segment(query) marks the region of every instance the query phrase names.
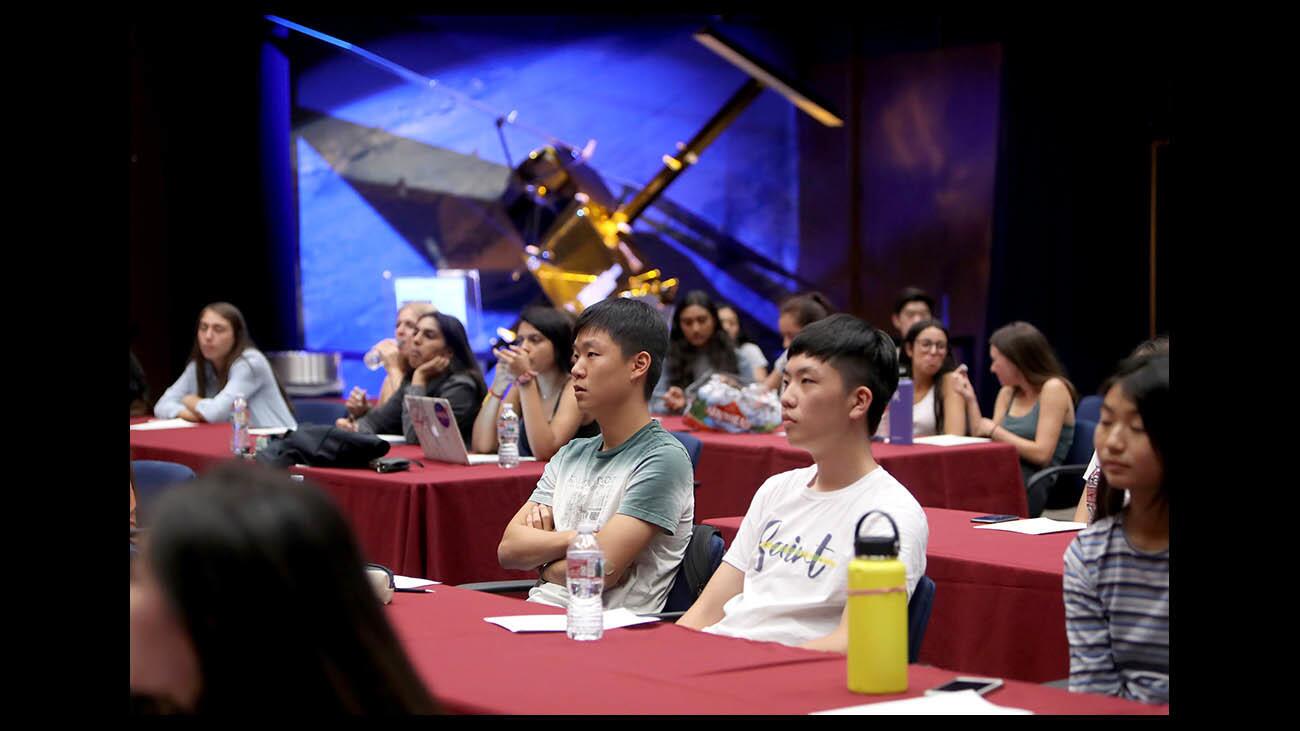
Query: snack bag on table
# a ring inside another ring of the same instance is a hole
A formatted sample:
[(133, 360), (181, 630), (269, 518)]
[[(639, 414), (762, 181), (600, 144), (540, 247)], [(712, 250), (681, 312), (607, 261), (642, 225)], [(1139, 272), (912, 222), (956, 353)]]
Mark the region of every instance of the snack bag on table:
[(781, 412), (779, 398), (775, 392), (765, 390), (758, 384), (740, 385), (738, 378), (728, 374), (712, 373), (686, 390), (688, 403), (684, 415), (685, 423), (694, 428), (735, 433), (766, 433), (776, 430), (781, 424)]

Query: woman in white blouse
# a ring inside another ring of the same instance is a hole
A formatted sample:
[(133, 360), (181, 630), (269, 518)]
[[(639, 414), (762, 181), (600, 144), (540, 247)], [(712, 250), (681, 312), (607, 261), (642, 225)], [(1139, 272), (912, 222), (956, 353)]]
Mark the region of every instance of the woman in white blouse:
[(914, 385), (913, 408), (913, 436), (930, 436), (938, 434), (968, 435), (967, 416), (963, 397), (956, 387), (958, 379), (947, 377), (958, 369), (950, 353), (948, 331), (938, 320), (926, 319), (915, 323), (910, 327), (904, 339), (903, 349), (910, 360), (910, 376)]

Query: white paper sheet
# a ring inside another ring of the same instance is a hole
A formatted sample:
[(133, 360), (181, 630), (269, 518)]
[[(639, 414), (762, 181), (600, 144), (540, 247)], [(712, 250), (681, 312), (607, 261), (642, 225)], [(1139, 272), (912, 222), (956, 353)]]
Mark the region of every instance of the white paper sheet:
[(395, 588), (401, 589), (418, 588), (428, 586), (441, 584), (441, 582), (420, 578), (394, 575)]
[(393, 444), (405, 444), (406, 442), (404, 435), (375, 434), (376, 437)]
[[(498, 455), (494, 454), (469, 454), (468, 457), (470, 465), (493, 464), (498, 464)], [(519, 462), (536, 461), (535, 457), (527, 456), (519, 456)]]
[(257, 436), (279, 436), (285, 434), (290, 430), (286, 427), (265, 427), (263, 428), (251, 428), (248, 430), (250, 435)]
[(914, 437), (913, 442), (918, 444), (922, 444), (934, 446), (951, 446), (975, 444), (980, 444), (990, 442), (989, 438), (974, 437), (970, 436), (950, 435), (949, 434), (922, 437)]
[[(488, 622), (502, 627), (513, 632), (563, 632), (566, 628), (566, 614), (554, 614), (552, 615), (522, 615), (491, 617), (483, 618)], [(604, 626), (605, 631), (629, 626), (660, 621), (656, 618), (639, 616), (624, 607), (603, 612)]]
[(990, 702), (971, 689), (957, 692), (948, 692), (902, 700), (855, 706), (816, 712), (809, 715), (1032, 715), (1031, 711), (1023, 709), (998, 706)]
[(129, 426), (131, 430), (147, 431), (156, 430), (182, 428), (191, 428), (197, 426), (196, 422), (192, 422), (177, 418), (172, 419), (157, 419), (142, 423)]
[(1069, 521), (1058, 521), (1043, 517), (1018, 520), (1000, 523), (974, 526), (980, 530), (997, 530), (1032, 535), (1040, 535), (1061, 532), (1082, 530), (1086, 527), (1085, 523)]

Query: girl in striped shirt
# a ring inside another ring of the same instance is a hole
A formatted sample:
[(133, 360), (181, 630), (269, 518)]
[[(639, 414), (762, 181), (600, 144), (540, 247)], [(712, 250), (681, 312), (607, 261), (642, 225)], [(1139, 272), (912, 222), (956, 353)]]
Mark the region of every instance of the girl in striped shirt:
[[(1102, 390), (1105, 394), (1094, 442), (1100, 466), (1095, 521), (1074, 539), (1064, 557), (1064, 597), (1070, 653), (1070, 691), (1107, 694), (1148, 703), (1168, 703), (1169, 529), (1167, 488), (1165, 484), (1169, 386), (1168, 355), (1126, 360)], [(1124, 490), (1128, 490), (1129, 504), (1124, 506)]]

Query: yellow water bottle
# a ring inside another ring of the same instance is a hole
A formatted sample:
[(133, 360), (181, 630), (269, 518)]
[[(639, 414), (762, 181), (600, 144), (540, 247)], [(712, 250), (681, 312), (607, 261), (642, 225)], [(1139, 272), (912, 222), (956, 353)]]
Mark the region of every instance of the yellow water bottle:
[[(881, 694), (899, 693), (907, 690), (908, 642), (906, 572), (899, 558), (899, 536), (896, 524), (889, 515), (881, 511), (870, 511), (859, 519), (855, 532), (855, 557), (848, 567), (848, 625), (847, 680), (849, 690), (858, 693)], [(893, 537), (861, 537), (863, 522), (873, 514), (884, 516), (893, 528)]]

